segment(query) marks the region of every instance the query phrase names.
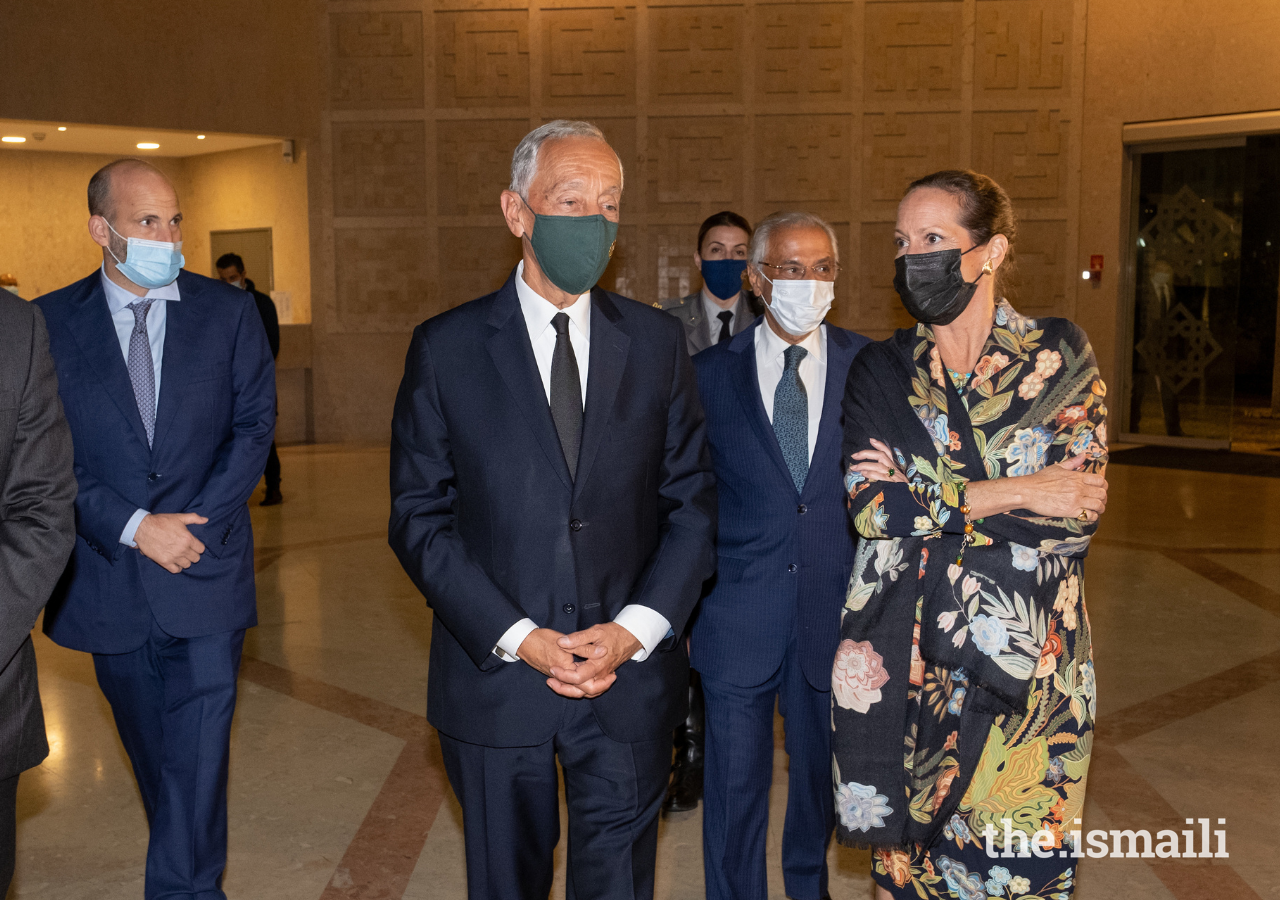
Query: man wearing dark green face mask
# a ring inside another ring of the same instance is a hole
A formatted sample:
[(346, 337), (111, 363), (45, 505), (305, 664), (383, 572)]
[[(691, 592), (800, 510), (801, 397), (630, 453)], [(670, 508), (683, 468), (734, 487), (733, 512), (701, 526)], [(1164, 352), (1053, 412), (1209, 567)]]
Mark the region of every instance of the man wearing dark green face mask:
[(562, 769), (572, 851), (569, 876), (576, 896), (602, 900), (653, 897), (657, 818), (670, 770), (673, 728), (686, 717), (688, 664), (683, 633), (715, 561), (715, 492), (700, 404), (680, 322), (666, 313), (595, 287), (608, 263), (617, 232), (623, 180), (622, 164), (597, 127), (585, 122), (553, 121), (529, 133), (514, 152), (511, 187), (500, 196), (504, 219), (523, 247), (523, 259), (499, 291), (456, 307), (419, 326), (413, 337), (393, 420), (390, 544), (434, 611), (427, 718), (437, 728), (447, 775), (463, 809), (469, 897), (546, 899), (551, 887), (558, 832), (558, 769)]

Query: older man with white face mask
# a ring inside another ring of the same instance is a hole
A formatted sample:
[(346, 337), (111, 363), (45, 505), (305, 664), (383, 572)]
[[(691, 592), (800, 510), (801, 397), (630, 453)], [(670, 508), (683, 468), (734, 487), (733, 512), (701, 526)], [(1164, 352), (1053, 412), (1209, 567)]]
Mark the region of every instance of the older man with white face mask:
[(766, 900), (766, 836), (773, 767), (773, 712), (776, 702), (785, 719), (789, 774), (788, 803), (782, 841), (782, 866), (787, 896), (799, 900), (818, 900), (827, 894), (826, 850), (834, 825), (829, 736), (831, 667), (839, 637), (840, 614), (856, 540), (846, 514), (840, 460), (842, 429), (841, 403), (847, 371), (867, 338), (823, 322), (832, 305), (839, 266), (836, 236), (823, 220), (805, 212), (778, 213), (760, 222), (750, 244), (748, 278), (767, 306), (763, 317), (746, 330), (694, 357), (720, 496), (717, 580), (702, 604), (692, 633), (691, 664), (701, 674), (706, 706), (706, 750), (704, 796), (704, 860), (707, 896), (713, 900)]

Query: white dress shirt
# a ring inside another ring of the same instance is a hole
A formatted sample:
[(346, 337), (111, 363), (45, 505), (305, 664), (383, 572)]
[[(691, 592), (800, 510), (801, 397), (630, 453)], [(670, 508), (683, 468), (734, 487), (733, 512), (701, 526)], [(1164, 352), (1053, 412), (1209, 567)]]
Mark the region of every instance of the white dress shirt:
[[(552, 359), (557, 335), (551, 321), (556, 314), (563, 312), (570, 316), (569, 336), (578, 365), (585, 409), (588, 387), (590, 332), (590, 293), (585, 293), (563, 311), (534, 291), (523, 279), (524, 267), (520, 262), (516, 274), (516, 290), (545, 393), (550, 403)], [(622, 609), (614, 620), (639, 640), (643, 647), (632, 656), (633, 661), (643, 661), (672, 630), (669, 621), (658, 612), (644, 605), (630, 604)], [(500, 658), (509, 661), (517, 660), (519, 646), (529, 634), (539, 626), (531, 619), (525, 617), (509, 628), (498, 641), (495, 651)]]
[[(827, 325), (823, 324), (798, 344), (808, 351), (798, 366), (798, 374), (806, 390), (808, 401), (808, 446), (810, 462), (815, 448), (825, 398)], [(772, 424), (774, 395), (785, 368), (784, 352), (790, 345), (775, 333), (766, 318), (756, 329), (754, 339), (759, 386), (767, 417)]]
[[(130, 340), (135, 324), (135, 317), (128, 305), (147, 299), (155, 301), (149, 309), (146, 318), (150, 348), (153, 361), (157, 411), (159, 407), (164, 342), (167, 322), (167, 302), (180, 300), (179, 288), (176, 281), (162, 287), (148, 290), (142, 298), (115, 284), (106, 274), (105, 262), (100, 272), (109, 312), (113, 321), (122, 353), (127, 364)], [(120, 537), (120, 542), (132, 547), (137, 547), (134, 539), (138, 525), (150, 511), (138, 509), (128, 521)]]
[(737, 308), (741, 299), (741, 293), (727, 309), (718, 305), (715, 299), (711, 297), (704, 286), (700, 291), (704, 316), (707, 322), (711, 343), (714, 344), (718, 342), (721, 327), (720, 314), (726, 312), (730, 313), (729, 324), (730, 334), (735, 334), (738, 329), (736, 320), (737, 316)]

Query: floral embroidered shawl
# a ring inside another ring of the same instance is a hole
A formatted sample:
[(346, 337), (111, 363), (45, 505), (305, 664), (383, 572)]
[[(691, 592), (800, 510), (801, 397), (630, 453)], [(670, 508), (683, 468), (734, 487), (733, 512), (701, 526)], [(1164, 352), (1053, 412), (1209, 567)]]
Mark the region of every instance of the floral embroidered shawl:
[[(929, 845), (965, 795), (995, 717), (1024, 708), (1030, 681), (1049, 645), (1048, 614), (1079, 597), (1081, 564), (1096, 525), (1015, 511), (976, 522), (973, 543), (963, 551), (962, 487), (969, 481), (1026, 475), (1081, 453), (1088, 454), (1087, 471), (1102, 471), (1107, 457), (1105, 390), (1085, 334), (1067, 319), (1026, 319), (1001, 300), (989, 339), (963, 391), (946, 376), (930, 327), (921, 324), (863, 349), (850, 370), (844, 399), (846, 480), (851, 513), (861, 537), (841, 623), (841, 640), (833, 670), (834, 771), (839, 839), (844, 843), (877, 847)], [(870, 447), (872, 437), (888, 444), (909, 483), (870, 482), (852, 470), (850, 455)], [(925, 689), (925, 665), (948, 672), (945, 704), (961, 718), (934, 716), (933, 702), (912, 703)]]

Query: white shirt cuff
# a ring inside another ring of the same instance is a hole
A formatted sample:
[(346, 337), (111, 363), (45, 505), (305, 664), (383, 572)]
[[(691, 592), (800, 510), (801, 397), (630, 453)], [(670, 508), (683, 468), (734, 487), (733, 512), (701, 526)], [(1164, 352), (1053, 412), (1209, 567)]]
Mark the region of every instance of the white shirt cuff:
[(642, 644), (642, 648), (634, 654), (631, 661), (644, 661), (654, 650), (672, 631), (669, 621), (663, 616), (651, 608), (636, 603), (624, 607), (613, 621), (628, 631)]
[(120, 537), (119, 542), (133, 548), (138, 547), (134, 539), (138, 528), (141, 522), (150, 512), (143, 509), (138, 509), (128, 521)]
[(519, 661), (518, 651), (520, 646), (528, 635), (539, 627), (529, 618), (523, 618), (508, 629), (499, 640), (493, 652), (505, 661)]

